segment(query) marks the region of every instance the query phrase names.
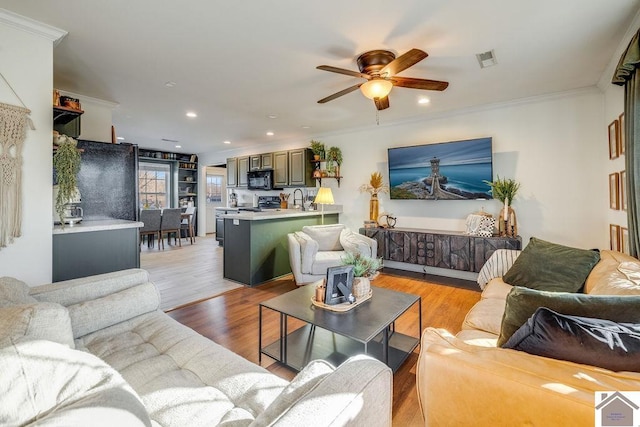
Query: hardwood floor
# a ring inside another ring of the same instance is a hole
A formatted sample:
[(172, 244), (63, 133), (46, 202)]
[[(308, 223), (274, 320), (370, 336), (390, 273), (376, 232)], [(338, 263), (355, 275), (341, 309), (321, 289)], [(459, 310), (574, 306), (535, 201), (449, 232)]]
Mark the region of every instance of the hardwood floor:
[[(253, 288), (245, 287), (233, 290), (211, 299), (171, 311), (168, 314), (177, 320), (253, 362), (258, 364), (258, 303), (297, 288), (291, 278), (286, 278)], [(423, 328), (429, 326), (447, 329), (454, 333), (458, 332), (466, 313), (480, 298), (479, 291), (456, 286), (460, 281), (433, 276), (421, 275), (417, 277), (402, 277), (391, 272), (383, 272), (372, 285), (420, 295), (422, 299)], [(419, 346), (394, 375), (393, 406), (393, 426), (422, 426), (423, 422), (418, 403), (415, 382), (415, 372)], [(279, 321), (277, 314), (265, 310), (263, 320), (265, 333), (262, 338), (267, 344), (277, 339)], [(396, 321), (396, 331), (416, 335), (418, 316), (417, 310), (411, 310)], [(275, 374), (287, 379), (293, 378), (295, 372), (264, 356), (261, 364)], [(288, 323), (291, 329), (303, 325), (292, 320)]]

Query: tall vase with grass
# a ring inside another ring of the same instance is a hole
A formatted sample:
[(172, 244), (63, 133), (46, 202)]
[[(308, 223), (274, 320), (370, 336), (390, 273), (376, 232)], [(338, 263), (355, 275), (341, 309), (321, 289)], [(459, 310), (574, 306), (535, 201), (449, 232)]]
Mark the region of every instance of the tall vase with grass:
[(64, 219), (65, 207), (68, 202), (74, 198), (77, 192), (77, 175), (80, 169), (81, 158), (80, 153), (77, 147), (77, 141), (72, 138), (65, 135), (60, 135), (57, 139), (55, 147), (56, 149), (53, 158), (53, 164), (56, 174), (58, 191), (55, 203), (55, 210), (61, 220), (61, 227), (64, 228)]
[(512, 207), (513, 201), (521, 185), (513, 179), (502, 179), (498, 176), (496, 180), (492, 182), (488, 181), (483, 181), (491, 187), (492, 196), (496, 199), (502, 202), (503, 206), (499, 215), (499, 231), (502, 236), (517, 236), (517, 226), (515, 216), (515, 212)]
[(378, 194), (388, 192), (389, 188), (383, 181), (382, 175), (378, 172), (375, 172), (371, 174), (369, 183), (360, 186), (360, 192), (369, 192), (371, 196), (370, 203), (370, 215), (369, 220), (377, 222), (379, 211), (379, 207)]
[(363, 255), (358, 252), (353, 253), (347, 252), (346, 255), (342, 257), (342, 265), (353, 265), (354, 281), (352, 287), (352, 293), (356, 299), (364, 298), (370, 295), (371, 286), (370, 281), (377, 276), (378, 272), (383, 267), (383, 262), (381, 258), (374, 258)]

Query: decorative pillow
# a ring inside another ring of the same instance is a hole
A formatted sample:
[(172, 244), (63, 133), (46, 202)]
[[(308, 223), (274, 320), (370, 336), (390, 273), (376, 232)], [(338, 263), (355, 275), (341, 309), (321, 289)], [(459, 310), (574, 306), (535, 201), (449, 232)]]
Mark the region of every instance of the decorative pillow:
[(37, 301), (29, 295), (29, 286), (25, 283), (14, 278), (4, 276), (6, 277), (0, 277), (0, 307), (8, 306), (17, 304), (34, 303)]
[(371, 257), (371, 251), (369, 245), (362, 240), (354, 233), (350, 230), (345, 228), (341, 231), (340, 236), (340, 243), (344, 250), (350, 253), (355, 254), (359, 253), (364, 256)]
[(513, 265), (503, 276), (503, 281), (514, 286), (521, 286), (539, 290), (565, 292), (577, 292), (582, 288), (587, 277), (600, 258), (599, 252), (590, 250), (577, 249), (548, 242), (532, 237), (529, 243), (524, 249)]
[(490, 280), (494, 278), (501, 277), (509, 270), (522, 251), (518, 250), (499, 249), (494, 251), (494, 252), (485, 263), (478, 274), (477, 282), (482, 290)]
[(11, 339), (1, 340), (0, 355), (0, 394), (2, 402), (0, 406), (0, 425), (7, 426), (29, 425), (64, 426), (151, 426), (151, 422), (144, 406), (136, 393), (115, 370), (94, 355), (73, 349), (48, 341), (27, 341), (15, 342)]
[(42, 302), (38, 303), (21, 305), (16, 305), (0, 308), (0, 340), (9, 337), (17, 341), (24, 340), (47, 340), (56, 342), (67, 346), (71, 348), (75, 348), (73, 335), (70, 317), (67, 308), (55, 303)]
[(507, 296), (500, 334), (497, 345), (502, 346), (533, 314), (538, 308), (543, 307), (569, 315), (600, 318), (617, 322), (640, 323), (640, 296), (615, 296), (541, 291), (520, 287), (514, 287)]
[(517, 330), (514, 334), (502, 347), (523, 351), (535, 355), (600, 367), (614, 371), (627, 371), (640, 372), (640, 323), (618, 323), (608, 320), (586, 317), (564, 315), (545, 308), (539, 308), (527, 322)]
[(309, 235), (312, 239), (317, 241), (319, 246), (319, 251), (339, 251), (343, 249), (340, 243), (340, 233), (345, 228), (343, 224), (334, 224), (330, 225), (310, 226), (304, 226), (302, 229), (303, 232)]

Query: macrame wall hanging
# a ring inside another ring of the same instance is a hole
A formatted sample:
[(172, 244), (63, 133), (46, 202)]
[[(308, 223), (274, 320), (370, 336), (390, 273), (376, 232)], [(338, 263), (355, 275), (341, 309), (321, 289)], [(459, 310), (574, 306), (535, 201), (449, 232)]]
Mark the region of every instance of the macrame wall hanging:
[(33, 124), (28, 116), (30, 112), (2, 74), (0, 76), (20, 102), (23, 107), (0, 103), (0, 249), (12, 243), (14, 239), (21, 236), (22, 211), (22, 150), (26, 135), (26, 130), (28, 123), (33, 130)]

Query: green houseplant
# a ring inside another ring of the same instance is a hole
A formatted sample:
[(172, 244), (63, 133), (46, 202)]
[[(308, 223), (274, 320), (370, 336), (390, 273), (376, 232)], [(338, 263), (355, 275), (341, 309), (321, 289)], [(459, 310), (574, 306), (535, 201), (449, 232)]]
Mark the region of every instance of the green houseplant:
[(323, 143), (319, 141), (315, 140), (311, 140), (310, 143), (312, 152), (313, 152), (315, 160), (319, 160), (323, 158), (324, 156), (325, 151), (325, 147)]
[(511, 203), (515, 197), (520, 187), (519, 183), (512, 179), (508, 179), (504, 178), (502, 179), (498, 176), (496, 180), (492, 182), (486, 180), (483, 182), (491, 187), (491, 192), (494, 198), (504, 203), (507, 201), (507, 203)]
[(356, 299), (367, 297), (370, 292), (370, 280), (376, 277), (378, 270), (382, 269), (383, 263), (381, 258), (374, 258), (363, 255), (358, 252), (354, 253), (348, 252), (342, 259), (342, 265), (353, 265), (354, 280), (352, 288), (352, 293)]
[(343, 160), (341, 150), (340, 148), (333, 146), (328, 149), (326, 153), (327, 167), (328, 171), (335, 174), (335, 176), (339, 176), (340, 172), (340, 166)]
[(77, 148), (77, 141), (72, 138), (64, 135), (57, 138), (56, 149), (53, 158), (53, 164), (56, 174), (58, 190), (55, 202), (55, 210), (61, 220), (61, 225), (64, 229), (64, 216), (65, 206), (75, 195), (77, 191), (77, 175), (80, 169), (81, 158), (79, 150)]

